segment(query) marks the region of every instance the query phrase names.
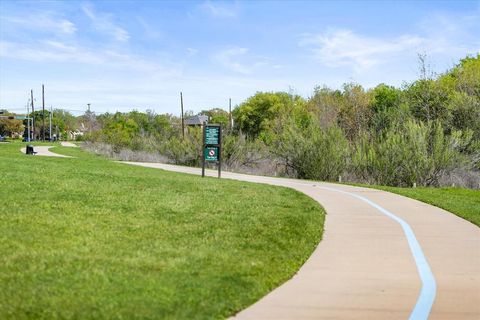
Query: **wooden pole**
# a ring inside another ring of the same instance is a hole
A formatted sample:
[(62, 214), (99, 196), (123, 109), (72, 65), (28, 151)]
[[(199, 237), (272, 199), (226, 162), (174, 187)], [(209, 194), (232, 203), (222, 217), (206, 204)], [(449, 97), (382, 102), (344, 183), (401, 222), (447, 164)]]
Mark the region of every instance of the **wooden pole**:
[(30, 114), (28, 103), (27, 104), (27, 140), (29, 143), (31, 139), (30, 136), (30, 116), (29, 112)]
[(205, 155), (206, 143), (205, 145), (206, 138), (205, 140), (206, 134), (206, 124), (204, 121), (202, 128), (203, 126), (203, 130), (202, 145), (203, 145), (202, 152), (202, 177), (205, 177), (205, 168), (206, 162)]
[(234, 130), (233, 129), (233, 121), (232, 117), (231, 104), (231, 98), (229, 98), (229, 121), (230, 131)]
[(181, 115), (182, 131), (182, 137), (184, 140), (185, 136), (185, 132), (184, 121), (184, 117), (183, 100), (183, 96), (182, 92), (180, 92), (181, 104)]
[(52, 140), (52, 105), (50, 109), (49, 120), (49, 138), (51, 142)]
[(35, 140), (35, 120), (34, 109), (33, 94), (33, 90), (31, 90), (31, 99), (32, 115), (32, 131), (33, 135), (32, 140)]

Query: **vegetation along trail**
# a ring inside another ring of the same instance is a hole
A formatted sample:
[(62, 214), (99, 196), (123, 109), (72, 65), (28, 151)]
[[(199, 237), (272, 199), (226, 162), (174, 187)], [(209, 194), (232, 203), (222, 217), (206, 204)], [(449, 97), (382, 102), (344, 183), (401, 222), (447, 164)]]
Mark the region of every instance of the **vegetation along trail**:
[[(436, 207), (398, 195), (383, 191), (350, 186), (236, 174), (225, 172), (223, 178), (285, 186), (301, 191), (321, 203), (327, 211), (324, 238), (311, 257), (293, 278), (248, 308), (236, 315), (238, 319), (308, 319), (314, 318), (355, 319), (441, 319), (478, 319), (480, 315), (479, 299), (480, 295), (480, 229), (473, 224)], [(128, 162), (132, 164), (199, 175), (199, 169), (160, 164)], [(215, 176), (216, 172), (211, 170), (210, 175)]]

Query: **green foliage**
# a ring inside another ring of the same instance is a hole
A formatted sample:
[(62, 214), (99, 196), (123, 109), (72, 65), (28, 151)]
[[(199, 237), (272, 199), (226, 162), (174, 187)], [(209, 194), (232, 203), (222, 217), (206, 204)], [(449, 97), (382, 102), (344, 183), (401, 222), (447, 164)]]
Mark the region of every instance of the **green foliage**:
[(415, 183), (419, 185), (438, 185), (439, 178), (453, 169), (463, 158), (459, 151), (471, 142), (471, 134), (464, 134), (458, 130), (449, 136), (445, 136), (441, 122), (430, 122), (426, 124), (409, 119), (405, 124), (400, 124), (376, 137), (371, 137), (365, 132), (355, 146), (352, 157), (352, 171), (367, 181), (379, 184), (396, 186), (411, 186)]
[(349, 140), (354, 140), (361, 131), (367, 129), (371, 116), (370, 104), (371, 98), (360, 85), (352, 83), (345, 84), (343, 89), (339, 115), (339, 124), (343, 129)]
[(132, 147), (132, 149), (136, 149), (132, 142), (139, 131), (139, 124), (133, 119), (125, 116), (120, 113), (116, 113), (113, 117), (112, 121), (108, 123), (108, 124), (104, 130), (104, 138), (106, 142), (112, 144), (117, 151), (121, 150), (121, 148)]
[(217, 108), (213, 108), (215, 109), (208, 110), (204, 110), (198, 114), (200, 114), (205, 115), (209, 117), (209, 123), (217, 124), (221, 124), (224, 129), (228, 128), (229, 126), (229, 114), (227, 111)]
[(405, 93), (413, 115), (419, 120), (424, 121), (439, 120), (446, 126), (448, 126), (451, 119), (451, 115), (448, 104), (450, 91), (449, 91), (447, 86), (442, 86), (442, 83), (430, 79), (422, 80), (424, 79), (414, 82)]
[(222, 155), (225, 168), (229, 170), (236, 170), (244, 168), (254, 168), (260, 166), (263, 160), (268, 160), (268, 147), (260, 140), (249, 140), (243, 135), (224, 135), (222, 142), (223, 151)]
[(402, 92), (398, 89), (384, 84), (380, 84), (369, 92), (372, 98), (370, 104), (370, 108), (373, 114), (370, 124), (374, 132), (379, 133), (384, 130), (389, 128), (396, 123), (402, 122), (410, 117), (408, 106), (402, 103)]
[(313, 123), (305, 128), (299, 128), (294, 122), (290, 122), (285, 128), (281, 135), (278, 136), (274, 143), (275, 147), (271, 150), (277, 157), (281, 158), (287, 169), (291, 169), (295, 172), (297, 177), (301, 178), (321, 180), (336, 180), (343, 172), (345, 168), (348, 143), (341, 129), (336, 126), (331, 126), (326, 129), (321, 129), (317, 124)]
[[(234, 130), (224, 130), (224, 158), (226, 166), (237, 171), (262, 165), (267, 168), (262, 174), (277, 174), (277, 167), (283, 168), (287, 175), (310, 179), (336, 180), (341, 175), (356, 180), (396, 185), (437, 185), (460, 170), (473, 179), (468, 185), (476, 187), (479, 183), (474, 181), (480, 166), (480, 55), (463, 59), (452, 69), (438, 76), (429, 74), (425, 56), (420, 56), (420, 79), (399, 88), (381, 84), (368, 91), (358, 84), (348, 82), (339, 90), (316, 86), (313, 96), (306, 100), (299, 96), (284, 92), (258, 92), (233, 110)], [(95, 117), (102, 130), (93, 130), (88, 138), (113, 144), (116, 151), (126, 148), (161, 153), (177, 164), (198, 165), (201, 158), (201, 134), (189, 132), (186, 138), (182, 138), (180, 119), (169, 115), (157, 115), (149, 110), (146, 114), (134, 111), (129, 113), (112, 115), (107, 114)], [(210, 121), (228, 127), (228, 113), (220, 108), (200, 112), (210, 117)]]
[(234, 120), (237, 130), (244, 134), (251, 139), (259, 137), (268, 143), (276, 118), (280, 115), (285, 116), (291, 115), (296, 107), (305, 105), (304, 99), (299, 96), (293, 96), (284, 92), (269, 93), (265, 92), (259, 92), (248, 99), (233, 111)]
[(59, 134), (60, 133), (61, 134), (67, 131), (73, 131), (77, 129), (78, 129), (79, 123), (79, 119), (77, 119), (74, 115), (67, 111), (62, 109), (54, 109), (52, 115), (52, 125), (55, 130), (58, 125)]
[(169, 139), (165, 143), (161, 148), (160, 152), (168, 156), (173, 162), (175, 164), (181, 165), (196, 166), (200, 165), (201, 156), (202, 148), (202, 132), (200, 128), (189, 128), (188, 133), (184, 139), (174, 136)]
[[(24, 128), (23, 121), (21, 120), (4, 118), (0, 118), (0, 135), (3, 136), (8, 136), (13, 137), (18, 134), (20, 134), (20, 135), (24, 132)], [(14, 114), (6, 111), (2, 112), (2, 116), (14, 116)]]
[(321, 128), (325, 129), (334, 124), (338, 124), (338, 116), (342, 99), (343, 99), (341, 91), (337, 90), (332, 90), (327, 87), (321, 87), (317, 86), (314, 90), (314, 95), (307, 101), (306, 107), (310, 114), (314, 115), (319, 124)]

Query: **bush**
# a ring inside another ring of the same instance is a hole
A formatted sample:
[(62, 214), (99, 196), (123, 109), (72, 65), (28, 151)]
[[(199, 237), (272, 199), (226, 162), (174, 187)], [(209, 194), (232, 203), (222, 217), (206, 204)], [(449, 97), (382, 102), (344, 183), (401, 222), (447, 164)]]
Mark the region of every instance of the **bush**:
[(287, 168), (292, 169), (297, 178), (323, 180), (336, 180), (343, 172), (345, 168), (348, 151), (348, 143), (342, 130), (337, 126), (331, 126), (325, 129), (321, 129), (318, 124), (313, 123), (305, 128), (299, 128), (291, 121), (283, 131), (274, 143), (272, 153), (281, 158)]
[(470, 142), (472, 135), (456, 131), (449, 136), (445, 136), (441, 122), (430, 122), (426, 123), (410, 120), (401, 125), (397, 125), (386, 131), (378, 137), (372, 139), (365, 132), (355, 146), (351, 159), (351, 169), (357, 176), (367, 182), (395, 186), (411, 186), (415, 183), (427, 186), (438, 186), (440, 178), (450, 173), (464, 163), (465, 158), (458, 151)]

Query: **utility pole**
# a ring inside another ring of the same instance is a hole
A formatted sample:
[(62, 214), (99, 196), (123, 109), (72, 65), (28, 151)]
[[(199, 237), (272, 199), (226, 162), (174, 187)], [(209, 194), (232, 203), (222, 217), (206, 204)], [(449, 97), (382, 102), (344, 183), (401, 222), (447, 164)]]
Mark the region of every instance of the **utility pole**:
[(183, 102), (183, 97), (182, 92), (180, 92), (181, 106), (181, 115), (182, 131), (182, 137), (184, 140), (185, 136), (184, 119), (184, 115)]
[(232, 117), (231, 104), (231, 98), (229, 98), (229, 117), (230, 131), (234, 130), (233, 129), (233, 121)]
[(44, 143), (45, 141), (45, 107), (44, 90), (44, 86), (42, 83), (42, 119), (43, 117), (42, 126), (42, 139)]
[(35, 122), (34, 109), (33, 94), (33, 90), (31, 90), (31, 99), (32, 115), (32, 131), (33, 135), (32, 139), (35, 140)]
[(31, 139), (30, 138), (30, 118), (29, 105), (28, 102), (26, 107), (27, 109), (27, 140), (29, 143)]
[(52, 105), (50, 109), (49, 122), (49, 140), (52, 141)]
[(92, 120), (91, 112), (90, 109), (90, 105), (92, 104), (88, 103), (87, 102), (88, 110), (88, 122), (89, 130), (89, 134), (91, 134)]

